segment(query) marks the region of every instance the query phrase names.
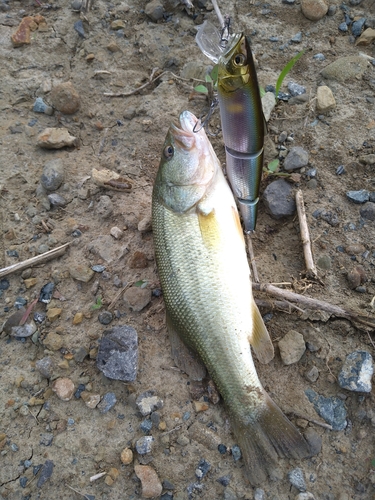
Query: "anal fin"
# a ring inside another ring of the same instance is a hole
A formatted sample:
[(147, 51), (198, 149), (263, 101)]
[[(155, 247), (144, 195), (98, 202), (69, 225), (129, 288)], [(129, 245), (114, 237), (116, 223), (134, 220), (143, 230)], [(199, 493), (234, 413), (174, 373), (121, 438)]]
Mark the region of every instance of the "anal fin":
[(261, 363), (266, 364), (272, 360), (274, 356), (274, 348), (270, 337), (259, 310), (253, 299), (251, 306), (252, 310), (253, 326), (252, 332), (249, 338), (249, 341), (258, 359)]
[(199, 381), (206, 377), (206, 369), (203, 363), (197, 354), (182, 341), (174, 324), (167, 312), (166, 317), (166, 322), (170, 340), (172, 357), (177, 367), (184, 372), (193, 380)]

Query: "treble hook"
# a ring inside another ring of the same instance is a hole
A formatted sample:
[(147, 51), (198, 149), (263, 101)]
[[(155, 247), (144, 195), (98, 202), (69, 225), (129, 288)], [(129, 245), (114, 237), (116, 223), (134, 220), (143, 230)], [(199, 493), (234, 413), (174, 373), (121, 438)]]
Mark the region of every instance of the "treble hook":
[[(203, 114), (196, 123), (193, 128), (193, 132), (195, 133), (199, 132), (202, 128), (205, 128), (207, 133), (212, 136), (216, 136), (221, 130), (220, 128), (216, 134), (211, 132), (208, 128), (209, 122), (214, 111), (218, 105), (218, 101), (217, 97), (214, 97), (210, 105), (210, 107), (206, 116), (202, 121)], [(200, 125), (198, 129), (198, 124), (200, 124)]]
[(231, 20), (230, 16), (226, 15), (224, 17), (224, 23), (223, 27), (221, 31), (221, 39), (220, 43), (221, 47), (225, 48), (229, 40), (230, 34), (230, 26)]

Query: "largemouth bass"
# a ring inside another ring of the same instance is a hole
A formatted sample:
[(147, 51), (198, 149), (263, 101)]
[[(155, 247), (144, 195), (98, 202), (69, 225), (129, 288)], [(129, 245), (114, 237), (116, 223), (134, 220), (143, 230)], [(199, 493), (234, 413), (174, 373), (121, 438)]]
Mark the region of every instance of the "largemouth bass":
[(301, 458), (310, 454), (306, 441), (266, 393), (258, 378), (250, 350), (250, 342), (259, 360), (267, 363), (274, 355), (272, 343), (252, 295), (250, 273), (243, 234), (234, 198), (221, 170), (219, 162), (203, 129), (193, 132), (198, 119), (186, 110), (180, 116), (178, 125), (171, 125), (164, 144), (162, 156), (153, 191), (152, 204), (152, 216), (155, 254), (167, 313), (167, 323), (173, 346), (176, 333), (189, 348), (197, 353), (209, 372), (229, 410), (234, 431), (246, 462), (250, 482), (255, 485), (261, 484), (272, 471), (279, 456)]
[(233, 192), (237, 198), (246, 231), (251, 231), (255, 229), (257, 217), (260, 184), (263, 164), (263, 149), (265, 129), (265, 123), (256, 71), (250, 46), (249, 38), (242, 34), (236, 34), (231, 40), (226, 52), (221, 55), (218, 62), (218, 94), (223, 135), (226, 152), (226, 170)]

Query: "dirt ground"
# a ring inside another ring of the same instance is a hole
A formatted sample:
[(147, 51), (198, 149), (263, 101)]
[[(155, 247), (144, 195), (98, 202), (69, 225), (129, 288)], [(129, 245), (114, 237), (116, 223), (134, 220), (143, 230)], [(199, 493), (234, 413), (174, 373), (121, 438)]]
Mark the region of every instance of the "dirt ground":
[[(0, 187), (1, 269), (66, 243), (73, 242), (62, 256), (7, 276), (0, 298), (0, 321), (6, 321), (16, 310), (15, 301), (22, 297), (30, 306), (46, 283), (55, 282), (54, 297), (48, 305), (38, 302), (31, 313), (61, 308), (56, 318), (46, 319), (31, 338), (15, 339), (4, 331), (0, 336), (0, 497), (6, 499), (141, 499), (141, 484), (133, 469), (138, 462), (152, 466), (163, 483), (163, 498), (254, 499), (254, 491), (247, 481), (242, 459), (235, 461), (229, 450), (235, 443), (224, 405), (208, 402), (208, 409), (197, 413), (193, 399), (207, 400), (207, 392), (193, 391), (187, 376), (174, 367), (165, 325), (163, 299), (158, 293), (158, 277), (153, 255), (152, 231), (146, 229), (150, 213), (152, 187), (168, 125), (186, 108), (198, 115), (207, 111), (207, 102), (201, 98), (191, 99), (193, 82), (173, 77), (182, 75), (187, 63), (205, 67), (211, 64), (195, 45), (195, 25), (207, 18), (218, 25), (212, 7), (198, 9), (196, 19), (181, 10), (164, 9), (170, 14), (155, 24), (144, 13), (146, 1), (94, 0), (88, 13), (75, 12), (68, 0), (45, 4), (28, 0), (2, 2), (0, 17), (1, 87), (0, 141), (1, 145)], [(325, 66), (344, 56), (362, 53), (375, 57), (374, 45), (355, 47), (349, 33), (339, 33), (338, 26), (344, 19), (339, 0), (329, 0), (337, 12), (314, 23), (303, 16), (298, 0), (291, 6), (278, 1), (258, 2), (222, 0), (220, 9), (231, 16), (234, 29), (251, 34), (261, 85), (274, 84), (282, 68), (299, 49), (308, 49), (287, 78), (307, 87), (309, 101), (298, 105), (279, 102), (269, 121), (270, 138), (276, 147), (279, 134), (284, 130), (295, 139), (285, 146), (300, 146), (309, 152), (310, 161), (295, 187), (302, 188), (314, 254), (321, 283), (303, 280), (304, 262), (297, 217), (275, 221), (265, 211), (262, 202), (253, 243), (261, 283), (287, 283), (286, 288), (373, 317), (371, 301), (375, 295), (375, 222), (361, 219), (359, 205), (347, 200), (346, 191), (364, 189), (375, 191), (374, 166), (363, 164), (358, 158), (374, 153), (375, 139), (374, 111), (375, 67), (370, 64), (364, 73), (343, 83), (329, 82), (336, 100), (336, 109), (319, 121), (315, 107), (316, 88), (325, 81), (320, 73)], [(345, 319), (315, 313), (311, 316), (262, 308), (277, 354), (268, 366), (256, 366), (264, 387), (303, 433), (310, 427), (323, 439), (320, 454), (301, 462), (280, 461), (280, 477), (261, 486), (267, 499), (294, 499), (299, 492), (288, 481), (287, 473), (298, 466), (303, 470), (307, 488), (318, 500), (375, 499), (374, 394), (350, 392), (340, 388), (336, 380), (346, 355), (358, 349), (374, 354), (373, 332), (360, 329)], [(104, 330), (124, 323), (137, 329), (139, 344), (139, 365), (136, 381), (127, 384), (105, 378), (96, 366), (96, 352)], [(311, 421), (322, 421), (304, 393), (309, 388), (326, 397), (339, 396), (345, 403), (348, 425), (343, 431), (332, 431)], [(144, 435), (135, 399), (151, 388), (164, 403), (150, 432), (154, 439), (151, 456), (137, 456), (134, 443)], [(107, 414), (88, 407), (80, 397), (62, 401), (51, 390), (54, 379), (65, 377), (95, 394), (115, 393), (117, 403)], [(71, 115), (56, 111), (51, 115), (32, 111), (37, 96), (49, 104), (52, 87), (70, 81), (80, 96), (80, 109)], [(65, 181), (55, 192), (67, 200), (62, 206), (48, 206), (37, 190), (46, 161), (62, 159)], [(148, 306), (135, 313), (121, 295), (113, 305), (114, 320), (106, 327), (98, 319), (126, 284), (142, 280), (153, 294)], [(307, 350), (299, 362), (284, 367), (277, 346), (278, 341), (291, 329), (315, 339), (317, 350)], [(65, 127), (77, 140), (76, 146), (49, 150), (37, 146), (37, 135), (47, 127)], [(10, 41), (23, 16), (44, 15), (47, 27), (32, 32), (30, 44), (15, 48)], [(131, 192), (122, 192), (96, 186), (91, 177), (92, 169), (111, 169), (132, 182)], [(86, 283), (73, 278), (69, 271), (80, 263), (84, 268), (102, 264), (106, 269)], [(114, 98), (104, 94), (128, 92), (147, 82), (154, 68), (169, 72), (137, 94)], [(366, 1), (355, 7), (347, 6), (353, 16), (375, 19), (375, 6)], [(361, 264), (365, 278), (360, 291), (352, 289), (346, 275)], [(54, 361), (53, 376), (44, 379), (35, 363), (48, 355)], [(34, 468), (53, 460), (53, 475), (40, 487), (36, 486), (41, 472)], [(208, 473), (200, 482), (194, 474), (201, 458), (212, 464)], [(221, 134), (211, 140), (221, 161), (226, 162)], [(312, 213), (322, 209), (338, 216), (336, 226)], [(134, 451), (134, 461), (128, 465), (121, 464), (120, 452), (127, 447)], [(108, 196), (114, 211), (106, 218), (100, 197)], [(91, 475), (112, 470), (113, 479), (90, 481)], [(304, 375), (315, 365), (320, 373), (315, 383)], [(302, 42), (278, 49), (301, 31)], [(84, 39), (73, 27), (81, 17), (85, 35)], [(121, 240), (109, 235), (113, 226), (123, 231)], [(58, 334), (58, 345), (45, 341), (50, 333)], [(305, 171), (316, 168), (316, 182), (312, 183)], [(111, 28), (114, 20), (123, 20), (122, 32)], [(224, 444), (229, 451), (220, 455), (216, 443)], [(270, 176), (262, 181), (262, 191), (273, 180)], [(316, 53), (324, 53), (325, 61), (312, 59)], [(229, 475), (228, 487), (217, 480)], [(220, 122), (217, 112), (211, 126)], [(345, 174), (335, 174), (342, 164)], [(83, 321), (72, 321), (81, 312)], [(359, 250), (346, 251), (355, 244)]]

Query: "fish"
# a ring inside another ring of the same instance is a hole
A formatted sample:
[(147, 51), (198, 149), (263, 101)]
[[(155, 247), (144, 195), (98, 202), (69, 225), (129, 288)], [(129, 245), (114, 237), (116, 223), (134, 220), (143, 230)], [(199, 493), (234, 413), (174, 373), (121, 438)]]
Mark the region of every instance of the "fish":
[(273, 474), (279, 457), (303, 458), (309, 456), (309, 446), (303, 437), (266, 393), (259, 380), (251, 353), (250, 344), (259, 361), (267, 364), (274, 356), (273, 345), (252, 294), (251, 278), (244, 237), (234, 197), (221, 169), (220, 163), (204, 130), (195, 116), (187, 110), (180, 114), (177, 124), (171, 124), (166, 137), (152, 193), (152, 221), (155, 257), (165, 304), (168, 328), (174, 360), (180, 368), (185, 364), (184, 355), (181, 364), (178, 356), (185, 349), (190, 357), (184, 371), (195, 370), (194, 363), (203, 363), (226, 404), (234, 432), (247, 466), (247, 477), (254, 486), (260, 485), (268, 476)]
[(237, 199), (246, 231), (250, 232), (255, 230), (257, 220), (260, 184), (263, 166), (264, 137), (266, 130), (257, 76), (249, 38), (242, 33), (233, 35), (225, 52), (220, 55), (218, 62), (218, 72), (217, 89), (223, 136), (226, 154), (226, 171), (233, 191)]

